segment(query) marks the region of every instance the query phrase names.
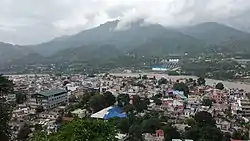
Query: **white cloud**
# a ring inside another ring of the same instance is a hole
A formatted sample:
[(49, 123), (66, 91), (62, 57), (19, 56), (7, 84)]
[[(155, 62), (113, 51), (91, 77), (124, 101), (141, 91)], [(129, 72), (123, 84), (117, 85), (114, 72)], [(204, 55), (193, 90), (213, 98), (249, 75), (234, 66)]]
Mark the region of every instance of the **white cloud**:
[(13, 42), (19, 44), (26, 44), (43, 42), (52, 39), (52, 38), (66, 34), (73, 34), (85, 29), (87, 29), (98, 25), (110, 20), (119, 18), (121, 21), (118, 28), (120, 28), (133, 21), (144, 18), (146, 22), (153, 23), (158, 23), (167, 26), (180, 26), (199, 23), (199, 22), (212, 21), (222, 22), (236, 27), (242, 29), (249, 29), (250, 21), (250, 0), (0, 0), (0, 40), (8, 42)]

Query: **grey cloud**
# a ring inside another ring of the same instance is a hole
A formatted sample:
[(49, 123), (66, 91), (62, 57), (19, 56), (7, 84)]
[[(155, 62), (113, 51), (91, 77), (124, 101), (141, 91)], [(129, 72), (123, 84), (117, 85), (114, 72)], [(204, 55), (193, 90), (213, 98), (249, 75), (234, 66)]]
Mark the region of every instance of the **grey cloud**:
[(10, 42), (18, 44), (33, 44), (47, 41), (59, 36), (67, 34), (74, 34), (82, 30), (94, 27), (107, 21), (119, 18), (121, 21), (119, 24), (118, 28), (126, 27), (126, 25), (132, 21), (134, 21), (144, 18), (146, 23), (158, 23), (167, 26), (182, 26), (195, 24), (208, 21), (215, 21), (224, 23), (242, 30), (249, 30), (250, 20), (250, 0), (0, 0), (0, 41)]

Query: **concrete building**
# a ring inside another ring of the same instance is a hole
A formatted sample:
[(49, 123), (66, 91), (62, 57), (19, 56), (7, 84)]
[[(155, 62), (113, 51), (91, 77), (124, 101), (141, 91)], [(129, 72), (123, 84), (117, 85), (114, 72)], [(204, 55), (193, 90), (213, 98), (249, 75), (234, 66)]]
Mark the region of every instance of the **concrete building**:
[(54, 108), (61, 105), (69, 103), (68, 102), (68, 94), (66, 90), (60, 89), (53, 89), (45, 91), (32, 95), (32, 96), (30, 100), (30, 105), (33, 109), (34, 108), (40, 105), (41, 106), (46, 110)]
[(236, 112), (243, 117), (250, 117), (250, 101), (247, 99), (241, 99), (237, 100), (237, 105), (236, 109), (237, 111)]

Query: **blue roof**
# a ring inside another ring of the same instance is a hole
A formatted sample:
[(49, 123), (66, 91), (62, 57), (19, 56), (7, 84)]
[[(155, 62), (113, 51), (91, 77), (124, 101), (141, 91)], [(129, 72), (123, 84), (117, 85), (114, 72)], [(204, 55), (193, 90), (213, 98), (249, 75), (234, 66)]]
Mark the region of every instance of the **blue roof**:
[(180, 97), (181, 98), (185, 100), (186, 99), (188, 98), (184, 95), (184, 91), (172, 90), (174, 91), (168, 91), (171, 92), (175, 95)]
[(128, 116), (121, 110), (122, 109), (116, 106), (111, 106), (109, 107), (108, 107), (90, 116), (93, 118), (97, 118), (106, 119), (104, 120), (117, 117), (120, 118), (125, 118)]
[(121, 118), (126, 118), (127, 116), (124, 112), (123, 114), (121, 108), (117, 107), (113, 107), (113, 108), (108, 110), (107, 114), (104, 115), (103, 119), (108, 119), (116, 117)]

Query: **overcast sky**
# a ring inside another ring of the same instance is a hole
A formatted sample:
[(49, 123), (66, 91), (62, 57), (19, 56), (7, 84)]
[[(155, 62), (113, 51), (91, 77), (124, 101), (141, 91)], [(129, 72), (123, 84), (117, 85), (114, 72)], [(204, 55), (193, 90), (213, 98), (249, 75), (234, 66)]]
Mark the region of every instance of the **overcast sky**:
[(144, 18), (147, 22), (154, 23), (159, 23), (165, 26), (180, 26), (194, 24), (209, 21), (215, 21), (227, 24), (243, 30), (247, 30), (250, 31), (250, 0), (0, 0), (0, 41), (8, 42), (18, 44), (34, 44), (47, 41), (59, 36), (76, 33), (82, 30), (97, 26), (110, 20), (118, 19), (122, 20), (121, 26), (129, 22)]

